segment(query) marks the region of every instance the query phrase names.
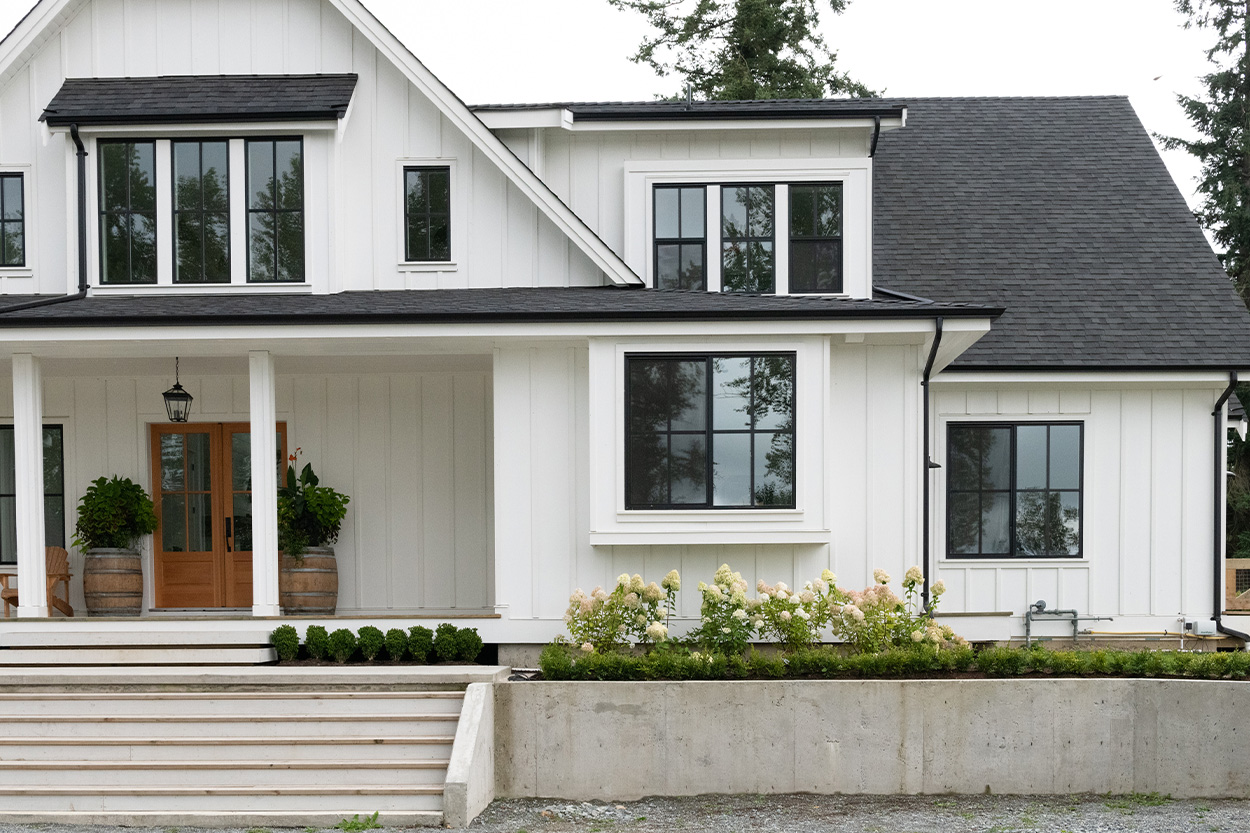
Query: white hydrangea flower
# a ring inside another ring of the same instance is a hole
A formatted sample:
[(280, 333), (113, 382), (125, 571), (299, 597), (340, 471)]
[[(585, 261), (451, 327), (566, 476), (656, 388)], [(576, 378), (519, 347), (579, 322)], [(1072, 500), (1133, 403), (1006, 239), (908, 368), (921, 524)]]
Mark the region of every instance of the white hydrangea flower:
[(934, 596), (939, 596), (946, 592), (947, 588), (943, 580), (939, 580), (933, 584), (931, 589)]
[(795, 613), (795, 615), (804, 620), (810, 620), (810, 613), (809, 615), (805, 609), (799, 608)]
[(662, 581), (661, 584), (666, 590), (675, 591), (680, 590), (680, 576), (677, 570), (674, 569), (669, 572)]
[(588, 642), (581, 644), (580, 649), (584, 652), (589, 653), (593, 651), (593, 646)]
[(884, 570), (879, 568), (874, 570), (874, 580), (878, 583), (884, 585), (889, 583), (891, 579), (890, 575)]
[(628, 588), (630, 583), (630, 576), (626, 573), (621, 573), (617, 578), (616, 582), (618, 587)]
[(828, 584), (834, 584), (836, 581), (836, 576), (830, 569), (823, 569), (821, 575), (821, 579)]
[(906, 572), (905, 577), (905, 581), (910, 583), (917, 584), (923, 582), (923, 574), (919, 566), (911, 566)]
[(732, 614), (733, 618), (743, 621), (747, 618), (747, 614), (745, 610), (741, 609), (737, 609)]

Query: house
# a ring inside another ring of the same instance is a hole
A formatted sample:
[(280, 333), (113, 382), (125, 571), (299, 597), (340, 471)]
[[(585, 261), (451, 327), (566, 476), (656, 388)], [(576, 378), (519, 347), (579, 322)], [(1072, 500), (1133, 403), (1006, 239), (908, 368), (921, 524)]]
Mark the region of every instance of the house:
[[(947, 588), (939, 610), (969, 639), (1020, 638), (1031, 603), (1109, 618), (1099, 631), (1239, 633), (1222, 619), (1223, 430), (1230, 380), (1250, 369), (1250, 319), (1125, 98), (915, 99), (465, 106), (356, 0), (39, 0), (0, 48), (0, 375), (0, 569), (16, 573), (23, 604), (0, 632), (41, 627), (44, 546), (69, 542), (76, 501), (96, 476), (120, 474), (142, 483), (156, 499), (162, 525), (144, 545), (143, 629), (177, 627), (213, 612), (215, 629), (280, 620), (273, 461), (295, 454), (353, 500), (338, 547), (338, 616), (347, 626), (457, 616), (513, 658), (561, 633), (568, 594), (635, 571), (656, 579), (675, 567), (692, 583), (726, 561), (749, 578), (798, 584), (830, 567), (851, 588), (917, 563)], [(176, 379), (195, 397), (188, 423), (169, 423), (161, 395)], [(686, 589), (678, 624), (698, 619), (698, 594)], [(1064, 622), (1033, 624), (1034, 631), (1063, 636)]]

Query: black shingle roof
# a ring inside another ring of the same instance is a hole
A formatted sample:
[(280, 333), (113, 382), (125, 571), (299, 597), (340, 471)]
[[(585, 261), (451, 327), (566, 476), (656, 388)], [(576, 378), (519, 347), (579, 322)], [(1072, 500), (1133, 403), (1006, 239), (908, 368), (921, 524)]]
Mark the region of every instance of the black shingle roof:
[(357, 81), (355, 74), (265, 76), (261, 75), (188, 76), (67, 79), (40, 118), (52, 126), (187, 123), (243, 121), (282, 121), (341, 118), (345, 115)]
[(685, 101), (527, 103), (523, 104), (493, 104), (475, 105), (470, 108), (477, 112), (565, 109), (571, 112), (575, 121), (722, 119), (857, 118), (869, 117), (900, 118), (905, 108), (903, 103), (867, 98), (843, 99), (783, 99), (740, 101), (695, 101), (688, 105)]
[(137, 297), (95, 297), (4, 313), (5, 307), (34, 300), (37, 296), (6, 296), (0, 300), (0, 327), (39, 325), (218, 325), (224, 323), (272, 324), (313, 323), (332, 324), (394, 322), (418, 323), (447, 322), (682, 320), (714, 319), (718, 320), (841, 319), (872, 318), (994, 317), (1002, 310), (967, 304), (940, 304), (890, 299), (856, 300), (811, 296), (759, 296), (730, 293), (633, 289), (610, 287), (463, 289), (346, 292), (332, 295), (220, 295), (207, 299), (201, 295), (152, 295)]
[(874, 283), (937, 300), (986, 303), (1007, 308), (992, 331), (956, 361), (955, 366), (1089, 369), (1123, 367), (1250, 367), (1250, 318), (1126, 98), (907, 99), (907, 127), (882, 134), (874, 166)]

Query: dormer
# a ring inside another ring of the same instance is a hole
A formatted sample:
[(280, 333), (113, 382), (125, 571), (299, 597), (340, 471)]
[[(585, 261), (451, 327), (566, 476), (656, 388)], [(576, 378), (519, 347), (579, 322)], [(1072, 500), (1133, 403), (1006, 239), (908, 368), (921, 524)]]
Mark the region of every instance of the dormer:
[(67, 79), (40, 117), (51, 133), (76, 133), (88, 155), (85, 191), (88, 281), (95, 292), (206, 291), (307, 291), (325, 280), (328, 260), (327, 207), (333, 168), (334, 138), (344, 124), (357, 81), (355, 73), (307, 75), (229, 75)]
[[(547, 105), (494, 105), (476, 108), (477, 114), (559, 192), (563, 184), (574, 207), (620, 254), (650, 288), (763, 294), (871, 297), (872, 162), (880, 132), (905, 126), (907, 107), (897, 102), (863, 99), (718, 102), (659, 102)], [(592, 208), (583, 197), (596, 177), (597, 201)], [(615, 180), (620, 183), (619, 213), (614, 208)]]

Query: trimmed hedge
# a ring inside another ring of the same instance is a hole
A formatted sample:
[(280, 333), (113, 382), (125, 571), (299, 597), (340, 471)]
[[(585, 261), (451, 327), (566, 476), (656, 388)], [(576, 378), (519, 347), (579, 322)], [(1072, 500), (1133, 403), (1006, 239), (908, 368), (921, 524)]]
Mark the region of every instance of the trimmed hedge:
[(977, 652), (965, 646), (939, 651), (892, 649), (880, 653), (845, 655), (828, 646), (786, 654), (765, 654), (752, 650), (745, 655), (700, 654), (680, 648), (657, 648), (645, 654), (607, 653), (584, 653), (566, 644), (554, 643), (545, 647), (538, 661), (545, 679), (555, 681), (721, 680), (753, 678), (811, 678), (830, 679), (934, 677), (974, 673), (999, 679), (1034, 674), (1061, 676), (1185, 677), (1207, 679), (1245, 679), (1250, 673), (1250, 652), (1188, 653), (1167, 651), (1075, 650), (1066, 651), (994, 647)]
[[(439, 661), (475, 662), (485, 646), (475, 628), (461, 628), (445, 623), (438, 626), (438, 636), (428, 628), (416, 625), (407, 633), (395, 627), (384, 633), (378, 628), (367, 625), (360, 628), (358, 634), (342, 627), (331, 634), (323, 626), (309, 625), (302, 648), (305, 657), (317, 660), (332, 659), (342, 664), (355, 659), (366, 662), (399, 661), (409, 655), (418, 664)], [(290, 625), (279, 625), (269, 636), (280, 663), (297, 659), (301, 652), (298, 630)]]

